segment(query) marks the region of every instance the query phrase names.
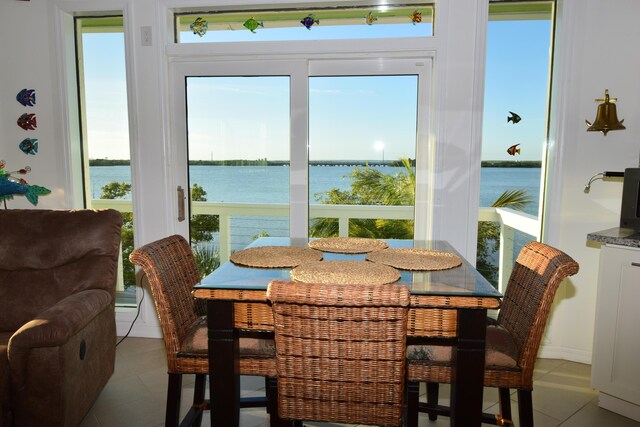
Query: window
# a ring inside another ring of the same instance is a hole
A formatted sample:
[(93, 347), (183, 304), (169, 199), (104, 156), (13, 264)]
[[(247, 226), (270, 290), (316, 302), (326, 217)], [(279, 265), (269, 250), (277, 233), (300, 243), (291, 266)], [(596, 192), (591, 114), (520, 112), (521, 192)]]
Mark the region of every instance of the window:
[[(390, 238), (411, 238), (425, 228), (430, 212), (419, 212), (417, 200), (428, 197), (427, 179), (416, 180), (419, 151), (426, 157), (428, 128), (427, 114), (430, 60), (384, 58), (374, 60), (305, 60), (283, 61), (261, 60), (258, 65), (247, 61), (218, 61), (210, 64), (181, 62), (171, 65), (174, 132), (176, 164), (176, 186), (191, 187), (192, 195), (189, 211), (190, 225), (179, 223), (181, 233), (187, 232), (213, 268), (229, 259), (232, 252), (243, 248), (260, 236), (289, 236), (295, 239), (328, 236), (360, 236)], [(394, 189), (394, 197), (381, 196), (381, 190)], [(205, 190), (194, 197), (195, 184)]]
[[(524, 244), (539, 237), (543, 197), (541, 192), (545, 171), (547, 124), (550, 87), (551, 51), (553, 27), (553, 1), (490, 3), (487, 42), (486, 71), (480, 199), (480, 216), (477, 265), (484, 275), (498, 287), (506, 283), (513, 260)], [(487, 207), (502, 207), (508, 210), (497, 212)]]
[[(363, 76), (318, 76), (309, 78), (309, 201), (313, 208), (325, 208), (310, 219), (310, 237), (329, 237), (340, 236), (414, 239), (415, 178), (418, 108), (418, 75), (368, 75)], [(358, 214), (359, 206), (352, 210), (349, 205), (365, 206), (371, 210), (369, 215)]]
[[(232, 251), (242, 249), (260, 235), (289, 236), (289, 218), (268, 214), (268, 207), (288, 213), (289, 192), (290, 76), (260, 76), (226, 76), (186, 77), (189, 169), (189, 186), (191, 193), (190, 237), (196, 260), (203, 274), (208, 274), (219, 265), (221, 246)], [(232, 215), (208, 214), (204, 212), (225, 206), (236, 211)]]
[(134, 266), (129, 261), (128, 256), (133, 249), (133, 228), (129, 139), (129, 126), (127, 108), (127, 94), (123, 21), (121, 16), (111, 17), (76, 17), (76, 40), (78, 60), (78, 75), (81, 116), (81, 126), (85, 197), (85, 207), (90, 208), (113, 208), (122, 212), (123, 219), (122, 240), (122, 256), (120, 262), (120, 277), (116, 290), (116, 303), (121, 306), (136, 305)]
[(425, 3), (377, 6), (334, 6), (307, 8), (227, 10), (175, 13), (175, 38), (177, 43), (258, 41), (295, 40), (366, 39), (374, 39), (394, 37), (425, 37), (433, 35), (433, 5)]

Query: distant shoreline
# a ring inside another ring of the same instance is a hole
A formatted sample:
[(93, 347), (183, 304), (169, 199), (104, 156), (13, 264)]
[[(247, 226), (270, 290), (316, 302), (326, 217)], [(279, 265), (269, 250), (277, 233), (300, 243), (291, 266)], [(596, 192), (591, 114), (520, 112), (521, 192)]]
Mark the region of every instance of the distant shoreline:
[[(198, 160), (190, 161), (188, 165), (195, 166), (278, 166), (289, 165), (290, 161), (269, 161), (265, 159), (260, 159), (256, 160), (230, 160), (224, 161)], [(398, 167), (403, 165), (398, 161), (377, 161), (373, 160), (365, 161), (350, 161), (342, 160), (340, 161), (310, 161), (309, 164), (315, 166), (383, 166)], [(494, 167), (499, 168), (541, 168), (541, 161), (519, 161), (497, 160), (486, 160), (481, 162), (481, 167), (486, 168)], [(130, 166), (130, 160), (94, 159), (89, 159), (89, 166)], [(410, 163), (415, 164), (414, 159)]]

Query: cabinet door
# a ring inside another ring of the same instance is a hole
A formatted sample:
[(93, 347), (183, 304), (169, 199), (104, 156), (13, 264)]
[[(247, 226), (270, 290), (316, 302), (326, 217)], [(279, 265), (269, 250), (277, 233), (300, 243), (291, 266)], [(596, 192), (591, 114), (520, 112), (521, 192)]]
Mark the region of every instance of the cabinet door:
[(602, 392), (636, 404), (640, 404), (640, 363), (638, 359), (640, 351), (640, 250), (606, 245), (601, 250), (592, 372), (592, 384)]

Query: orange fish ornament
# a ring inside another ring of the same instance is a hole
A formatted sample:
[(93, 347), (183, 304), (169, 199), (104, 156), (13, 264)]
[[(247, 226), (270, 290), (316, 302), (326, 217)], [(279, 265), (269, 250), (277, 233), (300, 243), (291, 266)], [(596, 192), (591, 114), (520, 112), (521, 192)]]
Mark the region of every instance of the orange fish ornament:
[(512, 156), (515, 156), (516, 154), (520, 154), (521, 150), (520, 148), (516, 148), (521, 144), (516, 144), (511, 146), (507, 149), (507, 153)]

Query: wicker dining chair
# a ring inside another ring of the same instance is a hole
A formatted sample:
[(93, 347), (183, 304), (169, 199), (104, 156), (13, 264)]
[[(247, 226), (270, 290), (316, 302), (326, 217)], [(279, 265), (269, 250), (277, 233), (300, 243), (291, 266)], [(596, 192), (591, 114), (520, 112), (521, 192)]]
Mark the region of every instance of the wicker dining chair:
[[(195, 259), (189, 244), (181, 235), (173, 235), (145, 245), (133, 251), (130, 256), (131, 262), (142, 267), (148, 280), (161, 326), (167, 354), (168, 376), (168, 387), (165, 426), (177, 426), (180, 421), (179, 417), (182, 379), (182, 374), (195, 374), (196, 378), (193, 405), (180, 425), (200, 426), (203, 411), (210, 408), (205, 398), (206, 378), (209, 372), (207, 325), (206, 316), (197, 315), (196, 302), (191, 293), (195, 284), (199, 283), (200, 277)], [(274, 343), (272, 339), (252, 338), (240, 338), (240, 371), (242, 375), (253, 375), (275, 378), (275, 360)], [(261, 404), (253, 399), (245, 404), (241, 400), (241, 406), (267, 406), (266, 397)]]
[[(559, 250), (538, 242), (530, 242), (520, 251), (513, 269), (497, 320), (488, 322), (486, 340), (484, 386), (499, 388), (500, 415), (483, 414), (483, 422), (498, 425), (511, 425), (510, 389), (517, 389), (520, 424), (524, 426), (533, 426), (532, 392), (533, 384), (533, 371), (545, 326), (556, 290), (563, 279), (578, 272), (579, 266), (571, 257)], [(408, 392), (408, 427), (417, 427), (418, 410), (429, 413), (429, 418), (434, 421), (438, 415), (449, 415), (449, 408), (438, 405), (438, 383), (450, 383), (452, 376), (451, 347), (422, 345), (408, 347), (407, 381), (412, 385)], [(418, 401), (416, 382), (427, 382), (427, 404)]]
[(397, 285), (335, 285), (272, 281), (268, 286), (267, 297), (273, 307), (276, 343), (278, 415), (281, 419), (296, 420), (296, 425), (300, 425), (300, 420), (366, 424), (386, 426), (399, 426), (403, 423), (406, 350), (406, 334), (409, 293), (408, 287)]

